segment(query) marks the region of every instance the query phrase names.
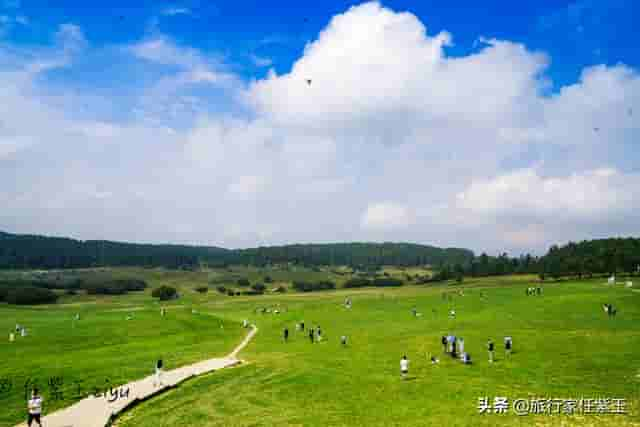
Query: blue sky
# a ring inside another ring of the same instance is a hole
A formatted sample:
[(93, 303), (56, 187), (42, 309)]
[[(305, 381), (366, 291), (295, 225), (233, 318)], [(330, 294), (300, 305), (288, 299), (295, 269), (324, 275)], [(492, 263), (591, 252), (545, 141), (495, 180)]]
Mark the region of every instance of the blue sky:
[(282, 2), (266, 7), (264, 2), (112, 2), (101, 4), (68, 1), (54, 8), (44, 1), (0, 0), (0, 160), (0, 230), (149, 242), (201, 243), (237, 247), (306, 241), (399, 240), (494, 251), (543, 251), (553, 242), (636, 233), (640, 224), (634, 212), (640, 204), (639, 136), (640, 90), (640, 53), (634, 28), (640, 6), (629, 0), (508, 2), (493, 0), (455, 4), (437, 1), (333, 2)]
[[(313, 39), (335, 14), (343, 12), (356, 3), (346, 1), (320, 2), (281, 1), (267, 7), (261, 1), (221, 2), (190, 1), (173, 3), (142, 0), (138, 2), (115, 1), (102, 4), (68, 1), (57, 7), (51, 7), (50, 2), (8, 0), (1, 13), (10, 17), (21, 16), (29, 18), (29, 25), (15, 24), (6, 38), (16, 44), (45, 44), (51, 39), (52, 28), (71, 21), (83, 28), (86, 38), (97, 48), (136, 41), (154, 29), (170, 35), (180, 43), (197, 48), (206, 53), (224, 56), (236, 72), (247, 79), (265, 76), (265, 67), (256, 66), (251, 59), (251, 55), (271, 61), (279, 74), (286, 72), (302, 52), (306, 42)], [(526, 44), (530, 49), (545, 51), (554, 59), (548, 73), (556, 88), (577, 81), (581, 69), (587, 66), (603, 63), (612, 65), (621, 62), (637, 68), (640, 64), (640, 52), (637, 48), (637, 19), (640, 14), (640, 4), (630, 0), (598, 1), (594, 0), (518, 2), (491, 0), (480, 2), (418, 1), (385, 1), (384, 5), (395, 10), (409, 10), (424, 22), (430, 35), (444, 30), (453, 34), (455, 45), (447, 49), (450, 55), (464, 55), (474, 50), (474, 42), (480, 37), (506, 39)], [(108, 82), (109, 77), (107, 72), (97, 75)], [(105, 65), (98, 62), (91, 64), (97, 69)]]

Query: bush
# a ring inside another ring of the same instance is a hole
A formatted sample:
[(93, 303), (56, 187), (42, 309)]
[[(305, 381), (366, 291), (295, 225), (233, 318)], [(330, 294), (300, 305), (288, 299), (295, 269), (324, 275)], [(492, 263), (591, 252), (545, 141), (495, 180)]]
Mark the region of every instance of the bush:
[(200, 286), (194, 289), (196, 290), (196, 291), (202, 294), (207, 293), (209, 289), (207, 286)]
[(403, 282), (401, 280), (393, 278), (377, 278), (373, 280), (373, 286), (380, 287), (398, 287), (403, 285)]
[(266, 287), (264, 284), (260, 283), (256, 283), (251, 286), (251, 289), (257, 293), (261, 294), (265, 292)]
[(348, 280), (347, 280), (343, 286), (345, 288), (359, 288), (363, 287), (372, 286), (372, 282), (368, 279), (364, 278), (352, 278)]
[(417, 276), (416, 279), (416, 283), (419, 284), (424, 284), (429, 283), (434, 281), (430, 276), (426, 275), (422, 276)]
[(21, 287), (17, 288), (9, 289), (6, 296), (6, 300), (9, 304), (24, 305), (28, 305), (47, 304), (56, 302), (58, 295), (52, 291), (47, 289), (35, 287)]
[(268, 275), (264, 277), (264, 282), (267, 283), (273, 283), (273, 279)]
[(216, 288), (219, 293), (225, 294), (227, 291), (226, 287), (225, 287), (221, 285)]
[(146, 282), (135, 279), (118, 279), (116, 280), (112, 280), (101, 282), (82, 283), (82, 288), (86, 290), (88, 294), (115, 295), (122, 295), (127, 293), (130, 291), (143, 291), (147, 286)]
[(246, 287), (250, 286), (250, 281), (246, 278), (242, 278), (237, 280), (237, 285), (242, 287)]
[(293, 288), (300, 292), (309, 292), (327, 290), (335, 289), (336, 287), (335, 283), (327, 280), (322, 280), (317, 282), (306, 282), (294, 281)]
[(5, 301), (8, 294), (9, 289), (8, 288), (0, 287), (0, 302), (3, 301)]
[(227, 295), (230, 296), (235, 296), (235, 294), (236, 294), (234, 290), (229, 289), (228, 291), (227, 289)]
[(170, 300), (177, 298), (178, 294), (175, 288), (168, 286), (164, 285), (157, 288), (152, 291), (152, 297), (158, 298), (162, 301)]

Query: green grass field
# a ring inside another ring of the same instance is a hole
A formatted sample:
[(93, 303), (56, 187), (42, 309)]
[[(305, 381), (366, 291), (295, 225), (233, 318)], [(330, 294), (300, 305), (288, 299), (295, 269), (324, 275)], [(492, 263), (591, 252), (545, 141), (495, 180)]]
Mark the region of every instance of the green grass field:
[[(248, 317), (260, 330), (252, 343), (240, 354), (248, 363), (192, 380), (125, 413), (118, 421), (119, 426), (222, 426), (293, 425), (316, 426), (441, 425), (445, 426), (542, 425), (640, 425), (640, 360), (637, 355), (640, 348), (640, 293), (619, 287), (608, 287), (600, 280), (544, 284), (543, 296), (525, 297), (525, 289), (534, 277), (489, 278), (465, 281), (462, 286), (408, 287), (245, 297), (227, 297), (210, 292), (202, 296), (191, 291), (198, 281), (206, 283), (213, 273), (166, 273), (154, 271), (141, 273), (154, 285), (171, 283), (182, 289), (183, 299), (173, 302), (166, 319), (161, 319), (147, 292), (97, 301), (79, 294), (52, 308), (22, 309), (0, 306), (2, 330), (10, 329), (18, 321), (32, 327), (34, 333), (23, 342), (0, 344), (1, 376), (82, 378), (99, 383), (107, 377), (116, 383), (150, 374), (153, 361), (161, 351), (168, 368), (225, 353), (239, 341), (243, 331), (237, 323)], [(477, 405), (481, 396), (517, 398), (626, 398), (628, 415), (479, 415)], [(439, 338), (448, 332), (465, 338), (465, 349), (473, 356), (473, 365), (463, 365), (443, 353)], [(0, 395), (0, 404), (9, 411), (0, 413), (0, 426), (21, 421), (23, 400), (16, 390), (8, 397)], [(325, 341), (311, 345), (306, 334), (294, 331), (296, 322), (303, 320), (307, 327), (321, 325)], [(409, 380), (399, 378), (399, 360), (404, 353), (411, 360)], [(489, 365), (485, 348), (488, 337), (497, 342), (496, 363)], [(514, 338), (514, 354), (506, 360), (501, 342), (507, 334)], [(609, 301), (619, 309), (616, 319), (608, 319), (600, 306)], [(280, 314), (255, 314), (256, 307), (277, 307), (287, 310)], [(130, 305), (142, 308), (135, 313), (136, 328), (124, 321)], [(84, 318), (75, 329), (71, 328), (71, 317), (78, 310)], [(292, 331), (288, 344), (281, 339), (284, 326)], [(341, 305), (347, 295), (354, 301), (351, 311)], [(348, 335), (349, 343), (345, 349), (339, 343), (339, 336)], [(442, 362), (432, 366), (428, 358), (433, 353)], [(451, 307), (458, 312), (455, 320), (446, 315)], [(415, 318), (410, 311), (414, 305), (423, 316)], [(449, 291), (464, 288), (464, 297)], [(444, 291), (452, 294), (451, 300), (442, 299)], [(191, 315), (191, 305), (197, 308), (199, 315)], [(220, 330), (219, 319), (225, 319), (225, 328)]]
[[(152, 300), (148, 292), (130, 294), (126, 296), (65, 296), (60, 304), (35, 307), (19, 307), (0, 304), (0, 330), (3, 336), (0, 345), (0, 408), (0, 426), (12, 426), (24, 418), (24, 387), (26, 382), (37, 384), (47, 402), (45, 412), (67, 406), (77, 400), (79, 394), (87, 394), (97, 387), (103, 391), (107, 385), (116, 386), (152, 374), (155, 360), (162, 358), (169, 369), (213, 357), (225, 355), (241, 340), (243, 333), (239, 325), (228, 319), (216, 317), (214, 311), (192, 313), (192, 308), (199, 295), (190, 290), (191, 277), (181, 274), (177, 280), (175, 272), (166, 275), (151, 271), (146, 277), (153, 284), (178, 283), (186, 296), (182, 299), (166, 303), (167, 313), (164, 318), (160, 316), (160, 304)], [(28, 337), (18, 337), (14, 343), (9, 343), (8, 336), (18, 323), (28, 328)], [(54, 396), (49, 381), (54, 377), (62, 378), (61, 395)], [(80, 321), (73, 321), (76, 312), (80, 314)], [(131, 313), (133, 320), (125, 320)]]

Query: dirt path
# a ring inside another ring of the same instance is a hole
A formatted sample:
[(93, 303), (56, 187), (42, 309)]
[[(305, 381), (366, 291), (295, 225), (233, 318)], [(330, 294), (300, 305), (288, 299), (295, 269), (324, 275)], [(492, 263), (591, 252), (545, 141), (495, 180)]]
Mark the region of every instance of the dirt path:
[[(107, 398), (91, 396), (80, 401), (69, 407), (44, 416), (42, 421), (44, 427), (105, 427), (115, 415), (119, 414), (136, 401), (146, 399), (176, 386), (187, 379), (241, 363), (241, 360), (237, 358), (238, 353), (246, 346), (257, 332), (257, 328), (252, 324), (252, 329), (238, 346), (228, 355), (222, 358), (210, 359), (163, 373), (161, 386), (154, 386), (154, 375), (129, 383), (118, 388), (124, 390), (129, 389), (128, 398), (119, 398), (113, 402), (109, 402)], [(26, 423), (22, 423), (14, 427), (26, 427)]]

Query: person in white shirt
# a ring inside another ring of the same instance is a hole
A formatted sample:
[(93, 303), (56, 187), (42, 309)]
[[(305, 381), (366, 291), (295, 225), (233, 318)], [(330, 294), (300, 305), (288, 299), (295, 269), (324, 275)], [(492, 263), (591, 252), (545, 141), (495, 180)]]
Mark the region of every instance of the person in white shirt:
[(155, 387), (161, 386), (162, 384), (162, 374), (163, 362), (160, 358), (156, 363), (155, 376), (154, 381), (153, 383)]
[(409, 360), (407, 358), (405, 354), (400, 361), (401, 376), (404, 380), (405, 379), (408, 373)]
[(41, 419), (42, 405), (43, 399), (38, 393), (38, 389), (34, 388), (32, 392), (32, 395), (28, 402), (28, 426), (31, 427), (33, 421), (36, 421), (39, 427), (42, 427)]

